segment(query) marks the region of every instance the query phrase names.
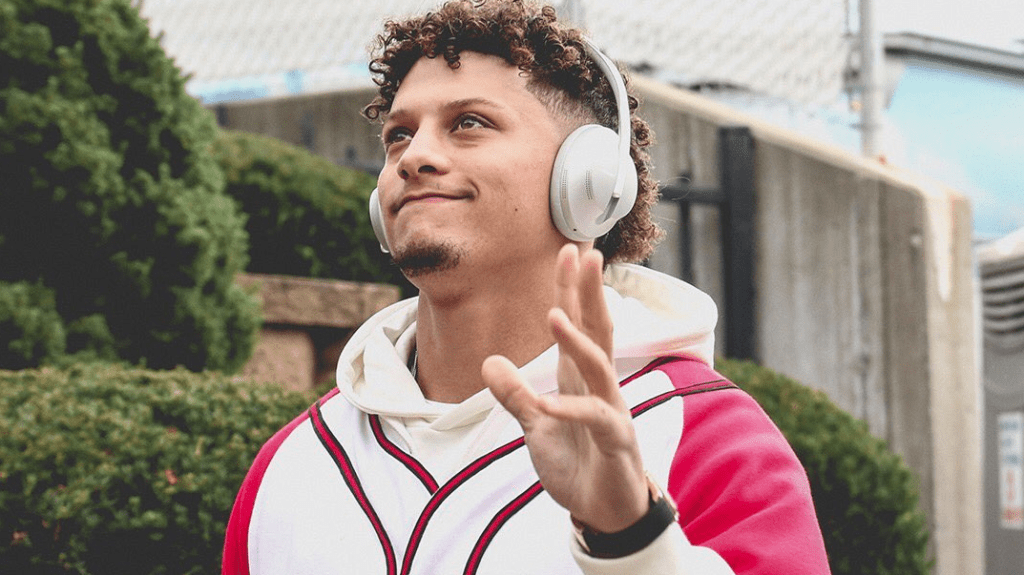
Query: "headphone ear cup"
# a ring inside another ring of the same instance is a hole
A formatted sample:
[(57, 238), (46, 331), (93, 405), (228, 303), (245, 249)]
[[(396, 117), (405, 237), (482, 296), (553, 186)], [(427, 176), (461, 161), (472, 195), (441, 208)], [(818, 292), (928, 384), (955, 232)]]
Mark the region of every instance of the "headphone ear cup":
[[(574, 130), (563, 142), (555, 159), (550, 188), (550, 206), (552, 219), (557, 229), (566, 237), (575, 241), (590, 241), (607, 233), (617, 221), (629, 213), (635, 200), (637, 188), (636, 170), (630, 158), (621, 158), (618, 149), (620, 137), (615, 131), (597, 124), (588, 124)], [(624, 187), (619, 198), (612, 198), (619, 171), (623, 171)]]
[(620, 158), (620, 165), (619, 170), (625, 174), (625, 178), (619, 199), (612, 208), (609, 218), (614, 223), (627, 216), (633, 208), (636, 200), (638, 189), (638, 175), (636, 167), (631, 156), (628, 156), (624, 158)]
[(385, 232), (379, 196), (379, 188), (375, 188), (372, 192), (369, 199), (369, 213), (372, 228), (379, 243), (382, 252), (389, 253), (389, 247)]

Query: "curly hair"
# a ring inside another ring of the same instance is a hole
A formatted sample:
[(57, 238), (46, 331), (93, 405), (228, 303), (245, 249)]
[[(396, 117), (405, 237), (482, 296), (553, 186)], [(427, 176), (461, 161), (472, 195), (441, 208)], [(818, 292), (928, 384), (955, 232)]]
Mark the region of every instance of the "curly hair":
[[(389, 20), (375, 40), (370, 70), (379, 89), (376, 96), (362, 111), (369, 120), (382, 120), (389, 112), (403, 79), (421, 57), (443, 57), (452, 69), (460, 67), (460, 52), (469, 51), (500, 57), (529, 75), (528, 87), (552, 114), (580, 125), (594, 121), (617, 130), (617, 113), (614, 96), (608, 80), (586, 53), (581, 32), (558, 23), (554, 8), (534, 4), (528, 0), (453, 0), (424, 15), (401, 21)], [(650, 210), (658, 198), (658, 186), (652, 174), (648, 148), (653, 142), (653, 134), (647, 123), (635, 114), (639, 103), (632, 92), (628, 98), (632, 131), (630, 153), (638, 174), (638, 189), (636, 202), (630, 213), (594, 243), (608, 263), (642, 261), (650, 255), (663, 232), (652, 220)]]

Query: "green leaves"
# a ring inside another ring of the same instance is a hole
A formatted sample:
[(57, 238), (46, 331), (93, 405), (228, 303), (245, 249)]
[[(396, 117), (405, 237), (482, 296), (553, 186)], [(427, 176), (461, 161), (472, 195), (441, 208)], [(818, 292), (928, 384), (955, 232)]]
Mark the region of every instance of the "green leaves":
[[(237, 490), (261, 443), (308, 406), (313, 397), (284, 391), (278, 386), (237, 382), (212, 373), (196, 374), (181, 370), (158, 372), (93, 363), (63, 370), (0, 371), (0, 573), (218, 573), (224, 529)], [(130, 545), (136, 546), (130, 554), (122, 552)]]
[[(0, 204), (0, 281), (38, 283), (54, 293), (56, 313), (67, 326), (98, 316), (105, 318), (105, 334), (83, 329), (67, 341), (68, 353), (96, 350), (151, 367), (235, 370), (249, 357), (259, 320), (256, 303), (232, 282), (235, 274), (246, 266), (248, 249), (244, 220), (223, 190), (223, 175), (207, 149), (218, 131), (213, 116), (184, 92), (184, 79), (127, 0), (5, 0), (0, 9), (0, 133)], [(0, 367), (22, 367), (0, 357)], [(13, 340), (0, 338), (0, 349)]]
[(402, 286), (410, 296), (414, 290), (380, 250), (369, 221), (368, 198), (376, 182), (371, 176), (335, 165), (302, 149), (271, 138), (239, 132), (224, 131), (210, 149), (222, 167), (227, 180), (226, 190), (248, 217), (246, 225), (251, 242), (249, 272), (389, 283)]
[(750, 362), (718, 360), (715, 368), (754, 397), (787, 438), (807, 472), (833, 575), (924, 575), (931, 572), (931, 561), (928, 556), (928, 534), (924, 513), (918, 508), (918, 494), (913, 475), (900, 458), (889, 449), (885, 442), (871, 435), (865, 423), (854, 418), (837, 407), (823, 394)]
[(64, 354), (67, 344), (65, 327), (56, 310), (53, 292), (41, 285), (24, 282), (10, 283), (0, 281), (0, 364), (18, 368), (36, 365), (59, 358)]

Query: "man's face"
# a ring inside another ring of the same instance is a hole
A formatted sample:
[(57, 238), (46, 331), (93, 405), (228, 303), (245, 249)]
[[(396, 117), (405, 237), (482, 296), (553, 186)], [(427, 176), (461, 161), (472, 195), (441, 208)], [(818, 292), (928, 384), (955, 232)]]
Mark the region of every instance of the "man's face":
[(462, 52), (458, 69), (451, 69), (443, 58), (420, 58), (402, 82), (381, 131), (386, 151), (386, 164), (379, 178), (380, 198), (389, 243), (396, 261), (410, 277), (467, 266), (482, 273), (507, 272), (531, 262), (550, 262), (565, 240), (550, 221), (548, 198), (549, 182), (555, 155), (569, 128), (553, 118), (544, 105), (527, 89), (527, 77), (501, 59), (473, 52)]

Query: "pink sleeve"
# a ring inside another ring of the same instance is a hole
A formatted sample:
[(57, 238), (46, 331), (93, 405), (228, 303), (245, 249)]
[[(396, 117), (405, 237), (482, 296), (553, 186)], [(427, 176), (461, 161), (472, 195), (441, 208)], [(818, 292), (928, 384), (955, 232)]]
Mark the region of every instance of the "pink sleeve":
[[(820, 529), (813, 506), (806, 472), (782, 434), (752, 397), (740, 389), (721, 389), (684, 396), (684, 431), (669, 476), (669, 492), (677, 502), (683, 531), (692, 544), (712, 548), (740, 575), (794, 573), (813, 575), (830, 573)], [(708, 374), (721, 378), (714, 371), (707, 370)]]

